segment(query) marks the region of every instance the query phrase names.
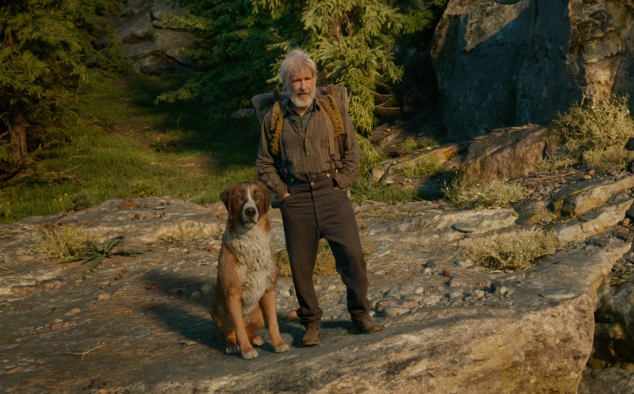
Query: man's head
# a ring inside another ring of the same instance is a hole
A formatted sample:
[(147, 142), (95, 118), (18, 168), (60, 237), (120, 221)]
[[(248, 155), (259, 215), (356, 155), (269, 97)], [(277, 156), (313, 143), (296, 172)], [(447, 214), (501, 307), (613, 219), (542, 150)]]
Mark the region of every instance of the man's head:
[(280, 75), (284, 86), (284, 90), (289, 94), (290, 98), (294, 105), (300, 108), (304, 108), (310, 106), (315, 97), (317, 73), (315, 64), (308, 54), (298, 48), (289, 53), (281, 65), (280, 70)]

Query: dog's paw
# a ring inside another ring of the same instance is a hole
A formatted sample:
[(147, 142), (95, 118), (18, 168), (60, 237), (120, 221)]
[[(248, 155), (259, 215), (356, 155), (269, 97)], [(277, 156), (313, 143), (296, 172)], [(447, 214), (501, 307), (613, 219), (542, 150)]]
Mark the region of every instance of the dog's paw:
[(258, 351), (252, 348), (253, 349), (251, 349), (241, 353), (244, 360), (254, 359), (258, 357)]
[(283, 342), (282, 343), (274, 347), (275, 352), (278, 353), (286, 352), (290, 350), (290, 346), (287, 343)]
[(226, 348), (226, 353), (229, 354), (236, 354), (240, 352), (239, 347), (235, 344), (228, 344)]
[(264, 341), (262, 337), (260, 336), (255, 336), (251, 342), (254, 346), (262, 346), (264, 343)]

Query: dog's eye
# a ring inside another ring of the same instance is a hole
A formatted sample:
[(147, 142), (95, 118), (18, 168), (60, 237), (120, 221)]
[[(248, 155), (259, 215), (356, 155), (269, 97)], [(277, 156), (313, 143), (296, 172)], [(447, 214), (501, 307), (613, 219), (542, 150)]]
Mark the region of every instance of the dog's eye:
[(243, 196), (239, 195), (235, 198), (238, 200), (243, 200)]
[(258, 195), (255, 195), (254, 199), (257, 201), (258, 201), (262, 198)]

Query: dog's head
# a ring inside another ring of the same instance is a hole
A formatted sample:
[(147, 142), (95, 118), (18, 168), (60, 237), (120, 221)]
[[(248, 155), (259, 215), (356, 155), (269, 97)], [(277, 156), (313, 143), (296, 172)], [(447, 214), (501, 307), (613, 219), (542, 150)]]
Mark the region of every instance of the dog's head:
[(229, 216), (228, 221), (230, 226), (229, 231), (234, 232), (240, 228), (249, 229), (256, 225), (261, 218), (265, 216), (268, 210), (270, 201), (270, 193), (264, 184), (257, 182), (242, 182), (244, 183), (234, 184), (220, 194), (220, 199), (224, 204), (228, 211)]

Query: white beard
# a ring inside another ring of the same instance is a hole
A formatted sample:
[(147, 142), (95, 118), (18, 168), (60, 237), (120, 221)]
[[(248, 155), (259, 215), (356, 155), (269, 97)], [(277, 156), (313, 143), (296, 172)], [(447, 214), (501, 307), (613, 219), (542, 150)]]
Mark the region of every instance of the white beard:
[(297, 107), (300, 108), (305, 108), (311, 105), (313, 102), (316, 95), (316, 91), (314, 87), (311, 91), (310, 97), (305, 98), (301, 98), (296, 95), (297, 94), (291, 93), (290, 94), (290, 99), (293, 104)]

